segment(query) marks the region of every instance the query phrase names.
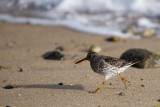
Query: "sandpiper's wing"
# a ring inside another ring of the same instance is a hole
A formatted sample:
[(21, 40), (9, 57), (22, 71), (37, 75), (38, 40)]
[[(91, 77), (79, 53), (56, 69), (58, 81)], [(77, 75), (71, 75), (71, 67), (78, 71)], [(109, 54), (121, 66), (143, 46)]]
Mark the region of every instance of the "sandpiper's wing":
[(108, 63), (110, 65), (114, 66), (118, 68), (126, 66), (130, 66), (134, 64), (135, 64), (135, 63), (127, 61), (123, 59), (120, 59), (108, 56), (102, 56), (102, 59), (106, 62), (104, 63)]

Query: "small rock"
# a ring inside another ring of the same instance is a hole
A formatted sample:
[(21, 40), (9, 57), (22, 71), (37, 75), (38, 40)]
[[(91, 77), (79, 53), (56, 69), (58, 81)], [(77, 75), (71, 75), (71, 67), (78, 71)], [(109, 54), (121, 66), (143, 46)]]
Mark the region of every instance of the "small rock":
[(100, 47), (96, 45), (92, 45), (88, 51), (91, 52), (97, 52), (98, 53), (102, 50), (101, 47)]
[(141, 34), (143, 35), (141, 36), (148, 37), (155, 35), (156, 32), (155, 29), (148, 29), (144, 30), (145, 31)]
[(125, 96), (125, 93), (121, 92), (117, 95), (121, 96)]
[(114, 42), (118, 42), (126, 40), (126, 39), (121, 37), (117, 37), (113, 36), (115, 37), (109, 37), (105, 40), (107, 41)]
[(108, 84), (112, 86), (113, 85), (111, 82)]
[(57, 51), (51, 51), (53, 52), (49, 52), (45, 53), (42, 57), (45, 59), (52, 60), (64, 60), (64, 55)]
[(59, 46), (55, 48), (57, 49), (55, 50), (64, 51), (64, 47), (63, 46)]
[(4, 106), (7, 107), (12, 107), (10, 106)]
[(101, 107), (99, 104), (98, 107)]
[(7, 82), (7, 80), (3, 80), (3, 82)]
[(156, 104), (152, 107), (160, 107), (160, 106), (159, 102), (158, 104)]
[(78, 56), (79, 55), (74, 55), (73, 54), (72, 59), (76, 59)]
[(4, 66), (0, 66), (0, 70), (5, 69), (7, 68)]
[(141, 87), (145, 87), (142, 83)]
[(21, 94), (18, 94), (18, 96), (21, 96)]
[(156, 100), (159, 102), (160, 102), (160, 99)]
[(58, 85), (65, 85), (62, 83), (58, 83)]
[(14, 43), (10, 42), (6, 44), (8, 47), (12, 47), (14, 45), (12, 44)]
[(11, 85), (7, 85), (4, 87), (2, 88), (9, 89), (13, 89), (15, 87)]
[(134, 48), (136, 49), (130, 49), (126, 51), (122, 54), (120, 58), (123, 59), (134, 62), (141, 61), (138, 63), (133, 65), (134, 67), (141, 68), (151, 68), (160, 67), (160, 55), (157, 54), (152, 52), (145, 49), (138, 49)]
[(141, 78), (141, 82), (142, 81), (145, 79)]
[(23, 68), (21, 68), (20, 67), (19, 72), (23, 72)]

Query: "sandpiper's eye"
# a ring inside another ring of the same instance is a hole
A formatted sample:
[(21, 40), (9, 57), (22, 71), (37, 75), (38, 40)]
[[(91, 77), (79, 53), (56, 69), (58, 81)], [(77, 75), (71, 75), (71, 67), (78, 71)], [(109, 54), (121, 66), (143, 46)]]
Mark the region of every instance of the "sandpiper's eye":
[(91, 58), (93, 56), (90, 54), (86, 57)]

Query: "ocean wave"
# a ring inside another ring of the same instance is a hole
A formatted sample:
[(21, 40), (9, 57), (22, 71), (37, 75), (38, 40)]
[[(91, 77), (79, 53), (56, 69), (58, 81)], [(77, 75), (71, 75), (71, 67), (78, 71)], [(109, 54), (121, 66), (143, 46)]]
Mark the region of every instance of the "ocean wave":
[(79, 1), (71, 0), (0, 0), (0, 20), (3, 20), (14, 23), (28, 23), (32, 24), (51, 25), (56, 25), (68, 27), (70, 28), (78, 31), (107, 36), (115, 36), (132, 37), (136, 38), (139, 36), (135, 36), (131, 34), (124, 33), (123, 31), (132, 26), (132, 27), (136, 27), (140, 29), (149, 28), (159, 29), (159, 22), (160, 10), (159, 12), (160, 6), (160, 1), (156, 0), (100, 0), (77, 0)]

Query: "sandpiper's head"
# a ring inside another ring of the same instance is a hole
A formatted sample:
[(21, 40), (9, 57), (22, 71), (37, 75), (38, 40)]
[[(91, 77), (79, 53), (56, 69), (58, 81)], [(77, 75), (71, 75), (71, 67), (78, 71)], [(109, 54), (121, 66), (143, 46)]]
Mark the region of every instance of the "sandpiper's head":
[(83, 61), (88, 60), (90, 61), (91, 59), (98, 55), (98, 53), (94, 52), (89, 52), (86, 57), (76, 62), (75, 64), (77, 64)]

